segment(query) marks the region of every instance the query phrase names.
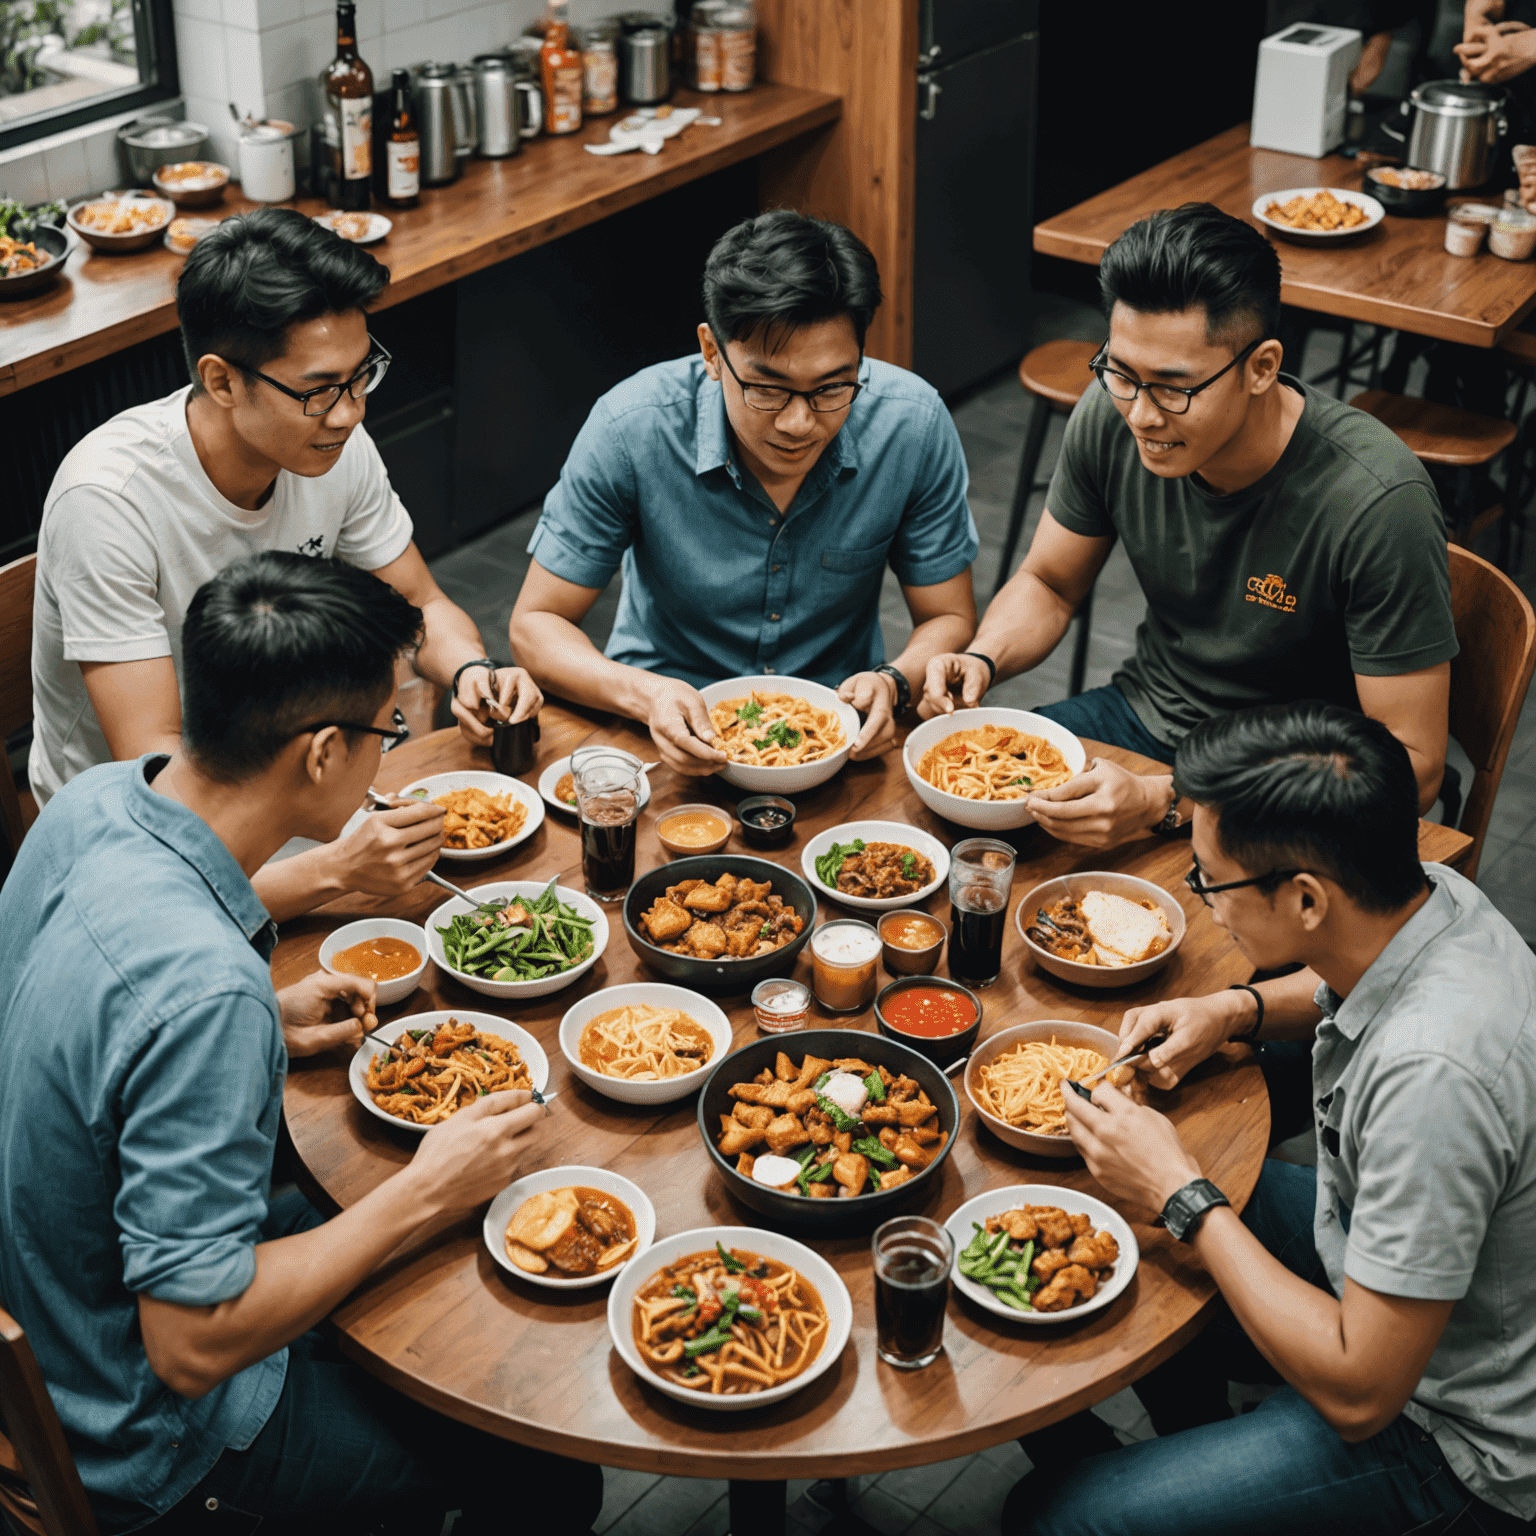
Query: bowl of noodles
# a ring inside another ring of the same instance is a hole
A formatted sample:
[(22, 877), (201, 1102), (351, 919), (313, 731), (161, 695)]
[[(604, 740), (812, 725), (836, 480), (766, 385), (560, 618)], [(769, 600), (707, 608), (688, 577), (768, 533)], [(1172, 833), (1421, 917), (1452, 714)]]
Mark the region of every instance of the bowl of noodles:
[(1028, 795), (1064, 783), (1084, 770), (1087, 755), (1081, 741), (1057, 722), (1025, 710), (983, 707), (936, 716), (910, 732), (902, 752), (908, 780), (927, 808), (960, 826), (990, 832), (1011, 830), (1031, 824), (1035, 818), (1025, 805)]
[(437, 774), (413, 782), (400, 792), (400, 798), (418, 798), (439, 805), (445, 810), (443, 857), (457, 862), (479, 862), (496, 858), (529, 839), (545, 820), (545, 802), (532, 787), (511, 776), (482, 771), (460, 771)]
[(1023, 896), (1015, 912), (1015, 923), (1032, 957), (1042, 969), (1064, 981), (1098, 990), (1128, 986), (1142, 981), (1167, 964), (1185, 936), (1188, 921), (1178, 900), (1161, 887), (1141, 878), (1110, 871), (1082, 871), (1045, 881)]
[[(1009, 1146), (1045, 1157), (1068, 1158), (1078, 1155), (1066, 1129), (1062, 1082), (1065, 1077), (1080, 1079), (1108, 1065), (1118, 1049), (1118, 1036), (1101, 1027), (1076, 1021), (1038, 1020), (998, 1032), (982, 1043), (968, 1060), (964, 1076), (964, 1088), (985, 1127)], [(1116, 1079), (1130, 1080), (1133, 1071), (1128, 1067), (1117, 1069)]]
[(833, 777), (843, 766), (860, 729), (858, 711), (838, 698), (835, 690), (811, 681), (787, 676), (764, 675), (729, 679), (708, 685), (700, 691), (717, 734), (716, 744), (727, 752), (729, 761), (718, 770), (727, 783), (753, 792), (791, 794), (807, 790)]
[(712, 1065), (730, 1052), (733, 1034), (728, 1018), (716, 1004), (695, 991), (662, 983), (633, 983), (603, 989), (582, 999), (567, 1010), (560, 1024), (558, 1043), (574, 1075), (598, 1092), (621, 1102), (648, 1105), (670, 1103), (702, 1087)]
[[(735, 1411), (770, 1406), (810, 1385), (835, 1365), (849, 1340), (854, 1312), (847, 1288), (830, 1263), (805, 1245), (779, 1233), (757, 1228), (717, 1226), (689, 1230), (660, 1240), (624, 1267), (610, 1289), (607, 1314), (610, 1336), (618, 1354), (642, 1382), (679, 1401), (703, 1409)], [(730, 1330), (717, 1325), (729, 1313)]]

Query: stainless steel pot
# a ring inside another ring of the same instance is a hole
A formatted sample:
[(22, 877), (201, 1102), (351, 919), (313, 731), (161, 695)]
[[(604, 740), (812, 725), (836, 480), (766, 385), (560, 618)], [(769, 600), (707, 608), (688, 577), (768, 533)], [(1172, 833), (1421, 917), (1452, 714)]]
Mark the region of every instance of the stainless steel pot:
[(1385, 131), (1405, 142), (1405, 162), (1410, 167), (1438, 172), (1445, 175), (1447, 191), (1483, 185), (1494, 173), (1494, 156), (1500, 139), (1509, 132), (1504, 110), (1506, 93), (1494, 87), (1443, 79), (1418, 85), (1402, 105), (1402, 114), (1413, 119), (1406, 135), (1389, 128)]
[(201, 157), (208, 138), (208, 129), (201, 124), (158, 116), (140, 118), (118, 129), (117, 139), (126, 185), (148, 187), (154, 171), (164, 165)]
[(475, 123), (469, 74), (450, 64), (429, 63), (413, 67), (412, 74), (420, 140), (420, 169), (422, 184), (441, 184), (457, 178), (463, 163), (475, 146)]
[(671, 91), (670, 68), (671, 33), (663, 28), (652, 26), (633, 32), (626, 32), (618, 39), (618, 52), (621, 96), (624, 102), (635, 105), (652, 105), (665, 101)]
[(472, 64), (479, 154), (488, 158), (501, 158), (517, 154), (521, 148), (521, 104), (510, 60), (503, 52), (478, 55)]

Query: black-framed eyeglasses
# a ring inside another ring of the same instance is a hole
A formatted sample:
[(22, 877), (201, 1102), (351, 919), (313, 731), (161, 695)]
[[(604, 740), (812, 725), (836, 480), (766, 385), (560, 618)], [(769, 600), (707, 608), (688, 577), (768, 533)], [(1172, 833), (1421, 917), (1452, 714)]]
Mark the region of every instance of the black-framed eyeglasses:
[(807, 391), (743, 381), (730, 362), (724, 346), (716, 337), (717, 349), (728, 370), (739, 386), (746, 404), (753, 409), (777, 414), (785, 409), (794, 397), (804, 398), (813, 412), (832, 413), (848, 409), (864, 386), (857, 382), (835, 382)]
[(411, 731), (401, 709), (397, 705), (392, 712), (393, 729), (389, 730), (355, 722), (340, 720), (323, 720), (309, 723), (294, 732), (295, 736), (317, 731), (327, 727), (377, 734), (383, 738), (381, 752), (386, 753), (410, 738)]
[(384, 380), (393, 356), (369, 334), (368, 338), (372, 350), (358, 371), (344, 383), (323, 386), (305, 391), (297, 391), (250, 366), (233, 359), (226, 360), (302, 404), (303, 414), (308, 417), (322, 417), (335, 408), (344, 393), (357, 400), (371, 393)]
[(1132, 403), (1140, 392), (1145, 391), (1158, 409), (1166, 414), (1183, 414), (1188, 412), (1192, 398), (1208, 388), (1243, 361), (1266, 337), (1259, 336), (1241, 351), (1225, 367), (1197, 386), (1186, 387), (1160, 383), (1140, 383), (1103, 362), (1109, 345), (1107, 339), (1089, 366), (1100, 384), (1114, 399)]
[(1285, 869), (1272, 871), (1263, 875), (1242, 880), (1212, 885), (1205, 883), (1199, 861), (1196, 857), (1190, 869), (1184, 877), (1186, 885), (1208, 908), (1213, 905), (1210, 898), (1213, 894), (1252, 886), (1276, 888), (1285, 881), (1307, 871), (1299, 869)]

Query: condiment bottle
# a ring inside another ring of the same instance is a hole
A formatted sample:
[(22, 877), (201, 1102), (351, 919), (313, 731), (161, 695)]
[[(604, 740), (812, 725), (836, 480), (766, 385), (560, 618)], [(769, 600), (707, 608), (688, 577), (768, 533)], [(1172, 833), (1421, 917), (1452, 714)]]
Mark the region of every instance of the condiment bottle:
[(756, 17), (753, 6), (749, 3), (722, 6), (714, 12), (714, 24), (719, 29), (720, 89), (727, 92), (740, 92), (750, 89), (754, 82), (756, 65), (755, 50)]
[(337, 55), (319, 77), (325, 107), (324, 132), (332, 163), (331, 202), (344, 210), (367, 210), (371, 207), (373, 75), (356, 50), (355, 0), (339, 0), (337, 7)]
[(688, 30), (692, 85), (700, 92), (718, 92), (721, 87), (721, 35), (714, 19), (715, 12), (720, 8), (718, 0), (701, 0), (693, 7)]
[(577, 132), (581, 126), (584, 67), (582, 53), (570, 46), (567, 0), (547, 0), (541, 61), (542, 80), (545, 98), (545, 131), (553, 136)]
[(386, 148), (386, 201), (394, 207), (408, 207), (417, 205), (420, 188), (420, 141), (412, 107), (409, 72), (403, 69), (395, 69), (392, 76), (392, 101), (390, 130)]
[(810, 993), (803, 983), (792, 979), (774, 978), (759, 983), (752, 992), (751, 998), (759, 1028), (768, 1033), (782, 1033), (804, 1028), (808, 1018)]
[(618, 104), (618, 63), (615, 48), (616, 24), (599, 22), (585, 27), (582, 34), (584, 83), (583, 116), (601, 115), (614, 111)]

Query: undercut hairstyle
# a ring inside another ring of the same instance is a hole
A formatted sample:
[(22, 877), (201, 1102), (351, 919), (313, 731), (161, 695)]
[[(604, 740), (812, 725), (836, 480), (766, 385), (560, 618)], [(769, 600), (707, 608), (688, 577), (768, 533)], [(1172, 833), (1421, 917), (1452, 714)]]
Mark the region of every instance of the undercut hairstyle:
[[(395, 659), (419, 643), (423, 613), (382, 580), (342, 561), (271, 550), (236, 561), (201, 586), (189, 605), (182, 633), (182, 743), (199, 772), (220, 783), (239, 783), (264, 771), (305, 725), (319, 721), (369, 726), (395, 689)], [(348, 747), (355, 746), (365, 732), (347, 731)]]
[(368, 253), (291, 208), (265, 207), (225, 220), (196, 244), (186, 260), (175, 292), (183, 346), (194, 390), (202, 391), (196, 363), (201, 356), (212, 353), (237, 366), (248, 376), (285, 352), (290, 326), (324, 316), (368, 308), (388, 284), (390, 271)]
[(735, 226), (718, 240), (707, 259), (703, 282), (703, 303), (707, 320), (719, 344), (760, 336), (765, 349), (771, 354), (799, 328), (848, 315), (862, 353), (869, 324), (882, 299), (878, 266), (869, 248), (846, 227), (782, 208), (759, 215)]
[(1253, 226), (1207, 203), (1188, 203), (1174, 209), (1158, 211), (1131, 225), (1104, 253), (1099, 268), (1100, 289), (1106, 318), (1118, 302), (1139, 313), (1177, 313), (1198, 306), (1205, 310), (1207, 341), (1228, 346), (1234, 355), (1252, 341), (1277, 337), (1281, 321), (1281, 264), (1276, 250)]
[(1218, 816), (1217, 839), (1224, 853), (1254, 877), (1279, 869), (1300, 869), (1331, 879), (1363, 910), (1384, 915), (1398, 910), (1426, 888), (1418, 851), (1419, 791), (1408, 751), (1381, 722), (1333, 703), (1303, 701), (1253, 709), (1208, 719), (1191, 731), (1177, 750), (1174, 779), (1177, 790)]

